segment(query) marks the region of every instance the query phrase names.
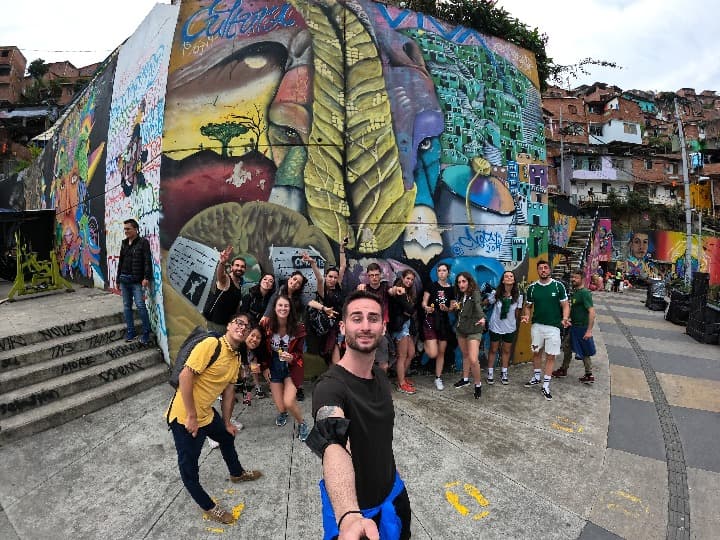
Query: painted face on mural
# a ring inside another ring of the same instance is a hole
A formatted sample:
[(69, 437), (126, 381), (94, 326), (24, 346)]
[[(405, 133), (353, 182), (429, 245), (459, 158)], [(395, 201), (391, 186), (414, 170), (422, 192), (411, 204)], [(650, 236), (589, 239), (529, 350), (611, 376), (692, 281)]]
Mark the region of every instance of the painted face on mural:
[(638, 259), (643, 259), (647, 255), (649, 247), (649, 238), (647, 233), (634, 233), (634, 234), (630, 242), (630, 250), (632, 256)]

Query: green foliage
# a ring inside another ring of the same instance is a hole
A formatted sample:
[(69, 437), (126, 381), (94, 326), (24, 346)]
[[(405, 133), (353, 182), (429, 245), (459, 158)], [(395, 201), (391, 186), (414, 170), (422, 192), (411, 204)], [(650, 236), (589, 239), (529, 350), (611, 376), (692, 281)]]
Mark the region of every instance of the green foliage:
[(20, 99), (21, 103), (28, 104), (39, 104), (46, 103), (49, 101), (54, 101), (60, 98), (62, 94), (62, 88), (58, 82), (54, 80), (51, 80), (46, 82), (41, 79), (35, 79), (31, 85), (25, 89)]
[(651, 206), (651, 204), (647, 194), (636, 191), (631, 191), (627, 193), (627, 198), (625, 204), (628, 208), (637, 210), (644, 211), (648, 210)]
[(18, 160), (12, 172), (17, 173), (29, 167), (39, 156), (42, 152), (43, 149), (38, 146), (32, 144), (28, 146), (30, 153), (30, 158), (26, 160), (24, 159)]
[(37, 81), (41, 80), (49, 71), (49, 67), (41, 57), (32, 61), (28, 67), (28, 73), (31, 77)]
[(548, 36), (537, 28), (531, 28), (507, 12), (504, 8), (496, 6), (497, 0), (457, 0), (450, 2), (437, 2), (433, 0), (388, 0), (388, 4), (424, 13), (452, 24), (465, 26), (487, 35), (495, 36), (528, 50), (535, 55), (541, 91), (546, 89), (549, 82), (560, 84), (567, 83), (581, 74), (588, 75), (588, 66), (597, 66), (619, 68), (614, 62), (585, 58), (575, 64), (567, 65), (556, 64), (547, 54), (546, 47)]
[(226, 122), (222, 123), (210, 123), (200, 127), (200, 131), (202, 135), (215, 140), (221, 143), (222, 147), (221, 153), (222, 157), (227, 157), (229, 144), (232, 139), (241, 135), (247, 134), (249, 130), (244, 124), (233, 122)]

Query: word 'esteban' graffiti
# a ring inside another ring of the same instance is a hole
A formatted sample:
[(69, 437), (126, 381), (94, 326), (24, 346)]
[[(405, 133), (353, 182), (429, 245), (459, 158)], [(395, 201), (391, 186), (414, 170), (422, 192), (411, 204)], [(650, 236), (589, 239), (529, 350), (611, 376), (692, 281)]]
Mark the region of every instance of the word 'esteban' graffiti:
[[(537, 246), (547, 245), (547, 183), (533, 180), (546, 176), (544, 131), (534, 60), (529, 53), (467, 29), (372, 1), (186, 1), (182, 2), (171, 49), (166, 90), (160, 190), (160, 246), (164, 262), (164, 297), (169, 340), (185, 335), (201, 318), (199, 301), (190, 301), (179, 280), (169, 281), (167, 275), (194, 276), (194, 299), (203, 297), (202, 287), (210, 287), (217, 251), (228, 244), (251, 261), (247, 267), (277, 272), (272, 246), (306, 249), (333, 265), (343, 237), (351, 259), (405, 260), (423, 275), (441, 261), (453, 263), (453, 272), (469, 271), (481, 281), (495, 285), (503, 269), (520, 268), (529, 256), (540, 256)], [(180, 261), (193, 261), (194, 268), (173, 268)], [(533, 238), (523, 238), (518, 231), (532, 231)]]

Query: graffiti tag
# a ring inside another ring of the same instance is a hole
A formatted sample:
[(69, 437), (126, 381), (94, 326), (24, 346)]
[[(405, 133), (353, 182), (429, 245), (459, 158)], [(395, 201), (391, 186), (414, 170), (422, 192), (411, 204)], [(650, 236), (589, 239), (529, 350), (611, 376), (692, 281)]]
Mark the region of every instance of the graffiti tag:
[(452, 253), (457, 256), (464, 255), (466, 251), (471, 251), (479, 249), (491, 252), (499, 252), (503, 243), (503, 235), (497, 232), (478, 230), (473, 230), (467, 225), (463, 235), (459, 237), (451, 247)]
[(254, 11), (244, 10), (242, 0), (236, 0), (230, 8), (221, 9), (225, 2), (221, 0), (214, 0), (210, 6), (202, 8), (189, 16), (182, 28), (182, 41), (190, 43), (201, 37), (219, 37), (231, 39), (238, 35), (245, 35), (259, 33), (266, 33), (276, 29), (292, 27), (297, 24), (294, 18), (295, 12), (288, 3), (277, 6), (266, 6)]
[(50, 340), (59, 337), (68, 336), (82, 332), (87, 323), (86, 321), (78, 321), (80, 322), (69, 323), (39, 331), (45, 340)]
[(0, 404), (0, 416), (22, 412), (23, 410), (37, 407), (43, 405), (60, 397), (58, 390), (48, 390), (46, 391), (41, 391), (24, 398), (20, 398), (8, 403), (4, 403)]
[(113, 381), (144, 369), (144, 368), (140, 363), (133, 361), (117, 368), (111, 368), (100, 373), (99, 376), (105, 382)]

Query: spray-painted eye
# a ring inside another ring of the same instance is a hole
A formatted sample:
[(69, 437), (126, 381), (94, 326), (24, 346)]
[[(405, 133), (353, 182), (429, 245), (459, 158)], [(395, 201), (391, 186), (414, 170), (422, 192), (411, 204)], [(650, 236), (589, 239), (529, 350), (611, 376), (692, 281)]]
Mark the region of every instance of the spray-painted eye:
[(430, 149), (432, 144), (431, 138), (426, 138), (421, 141), (419, 145), (419, 149), (424, 151)]

